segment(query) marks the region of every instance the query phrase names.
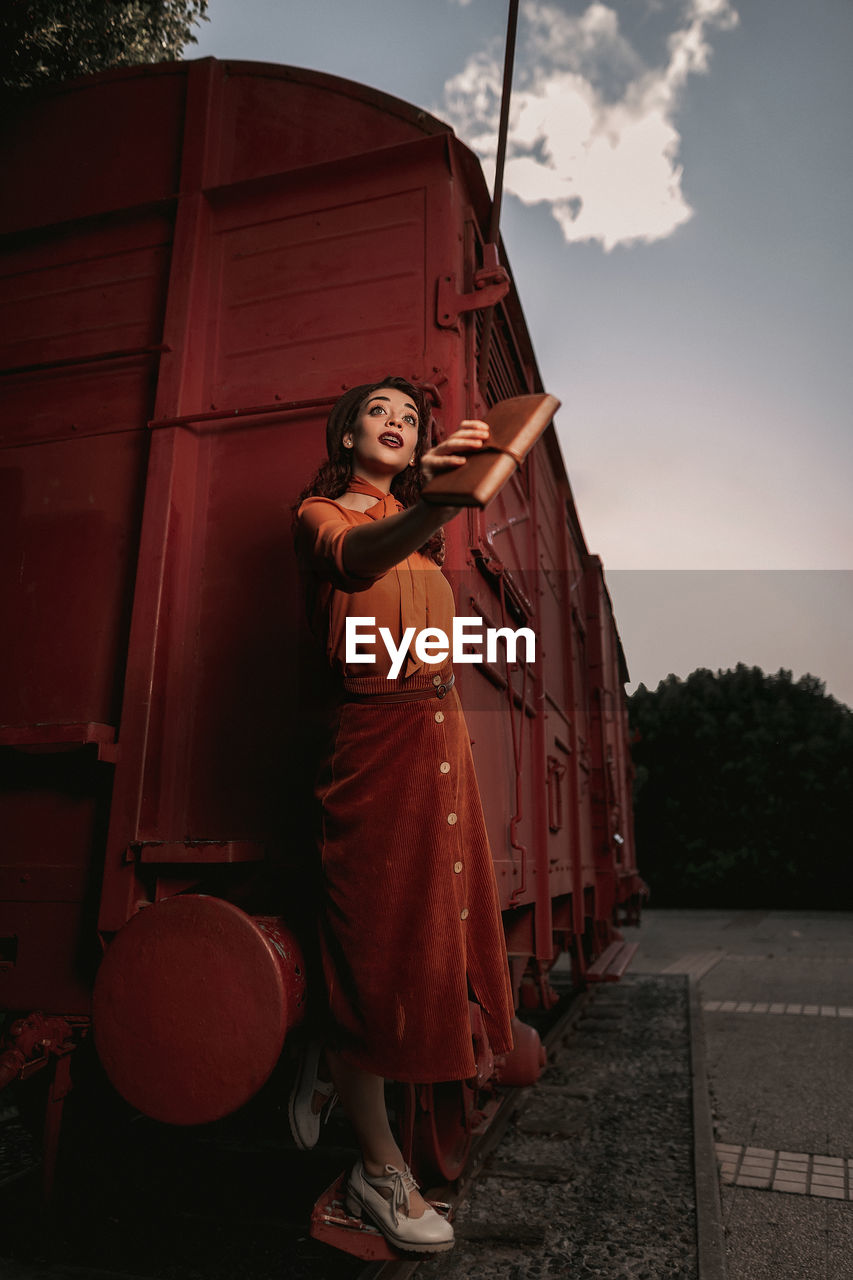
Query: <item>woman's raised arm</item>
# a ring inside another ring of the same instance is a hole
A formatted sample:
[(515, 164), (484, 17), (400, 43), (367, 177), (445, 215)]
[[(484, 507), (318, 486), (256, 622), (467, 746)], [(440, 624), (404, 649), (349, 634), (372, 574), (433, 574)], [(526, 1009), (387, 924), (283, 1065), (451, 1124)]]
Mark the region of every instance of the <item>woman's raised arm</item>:
[[(420, 500), (415, 506), (384, 519), (357, 526), (348, 531), (343, 542), (342, 554), (346, 571), (357, 577), (372, 577), (380, 575), (399, 563), (425, 543), (436, 531), (460, 512), (460, 507), (437, 507)], [(482, 447), (489, 434), (488, 425), (478, 420), (465, 420), (457, 431), (423, 455), (420, 468), (426, 482), (442, 471), (464, 465), (466, 455)]]

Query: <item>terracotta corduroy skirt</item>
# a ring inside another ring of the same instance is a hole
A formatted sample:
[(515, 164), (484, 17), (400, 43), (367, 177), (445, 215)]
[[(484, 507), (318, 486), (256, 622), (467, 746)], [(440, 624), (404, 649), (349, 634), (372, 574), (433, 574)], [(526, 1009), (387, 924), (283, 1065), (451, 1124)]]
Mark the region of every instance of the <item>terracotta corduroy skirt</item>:
[(330, 752), (317, 782), (322, 814), (321, 846), (325, 895), (319, 928), (333, 1045), (355, 1065), (393, 1080), (427, 1082), (468, 1078), (475, 1074), (468, 1010), (469, 993), (481, 1005), (491, 1046), (496, 1053), (510, 1051), (513, 1005), (494, 873), (465, 720), (455, 687), (445, 697), (371, 705), (370, 699), (343, 702), (335, 713)]

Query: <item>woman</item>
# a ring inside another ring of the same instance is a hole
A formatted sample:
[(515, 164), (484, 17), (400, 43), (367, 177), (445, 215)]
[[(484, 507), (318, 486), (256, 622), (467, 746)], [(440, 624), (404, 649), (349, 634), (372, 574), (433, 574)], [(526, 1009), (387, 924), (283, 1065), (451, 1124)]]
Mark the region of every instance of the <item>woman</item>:
[(291, 1099), (291, 1124), (299, 1146), (313, 1146), (334, 1086), (355, 1130), (363, 1154), (348, 1178), (347, 1203), (353, 1213), (366, 1212), (398, 1249), (438, 1251), (453, 1247), (453, 1227), (422, 1200), (390, 1129), (384, 1098), (384, 1079), (425, 1082), (470, 1078), (476, 1072), (467, 1010), (469, 997), (480, 1003), (493, 1051), (510, 1051), (513, 1006), (496, 886), (465, 723), (448, 660), (438, 666), (421, 661), (412, 642), (394, 678), (387, 645), (377, 643), (374, 663), (346, 661), (347, 618), (368, 619), (376, 636), (383, 626), (398, 651), (407, 627), (452, 630), (453, 594), (441, 571), (444, 526), (459, 510), (429, 506), (419, 496), (421, 483), (464, 462), (489, 437), (486, 423), (467, 420), (443, 443), (428, 449), (429, 411), (422, 392), (403, 379), (392, 377), (350, 390), (334, 406), (327, 425), (327, 459), (305, 492), (296, 514), (296, 548), (306, 582), (309, 620), (342, 686), (328, 754), (318, 781), (324, 890), (320, 943), (330, 1018), (324, 1055), (333, 1084), (322, 1079), (320, 1050), (306, 1053)]

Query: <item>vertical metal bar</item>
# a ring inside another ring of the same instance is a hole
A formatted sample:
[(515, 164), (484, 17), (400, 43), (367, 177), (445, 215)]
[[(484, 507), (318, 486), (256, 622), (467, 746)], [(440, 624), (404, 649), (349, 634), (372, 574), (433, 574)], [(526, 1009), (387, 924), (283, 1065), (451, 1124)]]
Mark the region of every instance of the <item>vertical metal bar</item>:
[(43, 1159), (42, 1176), (42, 1191), (44, 1203), (49, 1206), (53, 1193), (64, 1101), (71, 1089), (70, 1054), (65, 1054), (53, 1059), (52, 1065), (48, 1069), (50, 1073), (50, 1080), (45, 1108), (42, 1142)]
[[(510, 0), (508, 18), (499, 129), (494, 188), (488, 234), (488, 243), (494, 245), (497, 249), (502, 201), (505, 160), (508, 132), (508, 120), (516, 40), (519, 0)], [(484, 311), (478, 372), (478, 379), (481, 386), (485, 387), (487, 377), (494, 316), (494, 307)]]
[[(190, 710), (181, 664), (189, 661), (200, 597), (192, 588), (198, 531), (204, 527), (195, 503), (207, 500), (197, 478), (208, 447), (197, 435), (175, 428), (155, 432), (151, 438), (120, 724), (122, 759), (116, 771), (101, 895), (99, 930), (111, 934), (127, 921), (147, 894), (138, 877), (138, 864), (124, 853), (135, 840), (184, 834), (188, 775), (186, 747)], [(173, 350), (160, 361), (152, 418), (156, 421), (185, 415), (202, 407), (211, 308), (207, 296), (212, 251), (211, 211), (202, 189), (216, 185), (224, 65), (209, 59), (188, 63), (180, 190), (171, 254), (163, 339)], [(182, 706), (176, 715), (172, 687), (181, 689)]]
[(499, 229), (502, 199), (504, 170), (508, 131), (508, 119), (515, 51), (519, 0), (510, 0), (507, 30), (499, 131), (493, 199), (489, 227), (489, 242), (496, 244)]

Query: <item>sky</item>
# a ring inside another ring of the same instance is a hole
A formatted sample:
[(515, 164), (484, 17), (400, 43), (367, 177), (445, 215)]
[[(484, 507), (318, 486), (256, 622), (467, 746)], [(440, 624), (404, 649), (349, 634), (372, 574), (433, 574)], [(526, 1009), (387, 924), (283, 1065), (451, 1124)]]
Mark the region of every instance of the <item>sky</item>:
[[(853, 4), (846, 0), (521, 0), (501, 229), (546, 388), (563, 401), (556, 425), (587, 544), (602, 558), (632, 679), (653, 688), (670, 670), (683, 677), (696, 667), (725, 668), (737, 662), (819, 676), (833, 695), (853, 706), (853, 406), (851, 209), (853, 205)], [(446, 121), (480, 156), (491, 182), (507, 9), (503, 0), (209, 0), (209, 17), (185, 55), (282, 62), (346, 76), (414, 103)]]

